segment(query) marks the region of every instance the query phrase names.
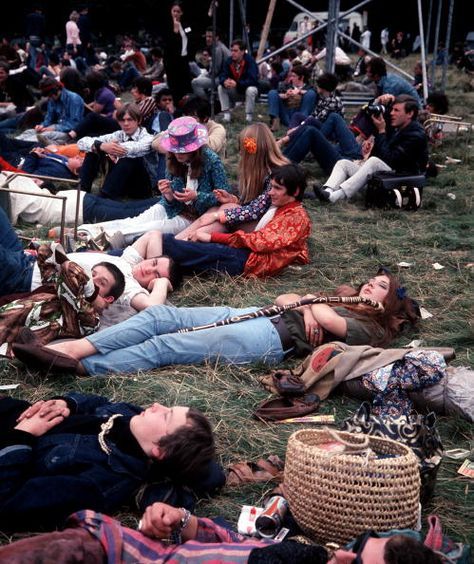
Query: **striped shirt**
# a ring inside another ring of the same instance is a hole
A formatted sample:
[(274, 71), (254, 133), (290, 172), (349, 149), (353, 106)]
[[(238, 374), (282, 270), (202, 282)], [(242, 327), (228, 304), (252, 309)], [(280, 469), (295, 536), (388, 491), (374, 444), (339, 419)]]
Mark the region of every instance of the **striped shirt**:
[(209, 519), (199, 518), (196, 538), (180, 544), (165, 544), (159, 540), (150, 538), (135, 530), (122, 526), (119, 522), (108, 516), (89, 510), (84, 510), (73, 514), (69, 519), (68, 525), (83, 528), (100, 541), (103, 549), (107, 556), (107, 562), (120, 562), (124, 564), (130, 564), (134, 563), (147, 564), (162, 562), (169, 564), (183, 564), (191, 562), (197, 564), (216, 562), (231, 564), (242, 564), (247, 563), (250, 552), (255, 548), (262, 548), (273, 541), (264, 541), (254, 538), (249, 539), (239, 534), (219, 526)]

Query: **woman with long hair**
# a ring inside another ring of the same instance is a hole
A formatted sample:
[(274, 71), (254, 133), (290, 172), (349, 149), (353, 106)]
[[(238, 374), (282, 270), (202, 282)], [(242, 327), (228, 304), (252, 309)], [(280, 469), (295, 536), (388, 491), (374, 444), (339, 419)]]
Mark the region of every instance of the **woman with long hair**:
[[(290, 161), (283, 156), (268, 126), (263, 123), (254, 123), (244, 128), (239, 135), (240, 157), (238, 167), (238, 185), (239, 197), (219, 189), (214, 193), (220, 205), (220, 208), (212, 208), (202, 216), (186, 230), (177, 235), (177, 239), (185, 239), (195, 240), (197, 231), (203, 231), (208, 233), (230, 231), (237, 227), (247, 232), (253, 231), (258, 221), (269, 211), (271, 200), (268, 194), (270, 187), (270, 174), (277, 167), (289, 164)], [(266, 221), (271, 219), (270, 213)]]
[[(419, 314), (418, 307), (407, 295), (398, 278), (382, 266), (375, 276), (356, 288), (344, 284), (337, 288), (334, 295), (343, 297), (358, 296), (374, 300), (383, 304), (383, 312), (363, 304), (350, 305), (324, 304), (307, 305), (288, 312), (303, 339), (306, 343), (306, 353), (312, 353), (312, 347), (334, 340), (340, 340), (352, 345), (387, 346), (406, 324), (415, 325)], [(276, 304), (283, 305), (300, 300), (302, 296), (295, 294), (285, 294), (277, 297)], [(312, 293), (303, 298), (315, 297)]]
[[(384, 269), (356, 290), (345, 286), (339, 288), (339, 293), (355, 293), (360, 296), (381, 303), (384, 307), (383, 312), (364, 304), (331, 307), (322, 303), (284, 312), (279, 316), (253, 318), (214, 327), (219, 321), (254, 312), (256, 308), (235, 309), (228, 307), (181, 308), (160, 305), (148, 309), (117, 325), (85, 338), (42, 347), (16, 345), (13, 349), (17, 358), (38, 369), (74, 370), (79, 373), (92, 375), (116, 372), (133, 372), (178, 364), (196, 364), (205, 362), (229, 364), (245, 364), (256, 362), (274, 365), (291, 356), (305, 356), (321, 343), (333, 340), (344, 341), (349, 345), (374, 344), (387, 344), (401, 329), (404, 323), (415, 324), (416, 318), (415, 305), (397, 279)], [(276, 303), (282, 305), (301, 298), (294, 293), (278, 296)], [(181, 329), (209, 324), (209, 328), (182, 333)]]

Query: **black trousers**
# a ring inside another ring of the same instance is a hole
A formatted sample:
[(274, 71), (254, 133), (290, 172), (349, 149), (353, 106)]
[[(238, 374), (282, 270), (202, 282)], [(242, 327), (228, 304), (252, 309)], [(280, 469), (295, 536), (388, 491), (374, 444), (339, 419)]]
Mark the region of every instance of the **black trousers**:
[(101, 164), (105, 163), (105, 159), (109, 160), (110, 169), (105, 178), (103, 185), (100, 190), (99, 195), (106, 198), (114, 199), (131, 198), (138, 199), (147, 198), (152, 195), (150, 178), (145, 168), (142, 158), (121, 158), (114, 164), (105, 154), (87, 153), (87, 154), (80, 172), (81, 188), (87, 192), (91, 191), (92, 185), (99, 172)]

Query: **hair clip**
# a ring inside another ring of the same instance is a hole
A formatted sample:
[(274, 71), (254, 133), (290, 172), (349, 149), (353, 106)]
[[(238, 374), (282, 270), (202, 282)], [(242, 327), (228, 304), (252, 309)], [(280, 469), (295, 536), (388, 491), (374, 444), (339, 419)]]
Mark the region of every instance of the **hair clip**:
[(250, 154), (256, 154), (257, 150), (257, 143), (255, 138), (249, 137), (245, 137), (243, 141), (243, 146), (246, 152)]

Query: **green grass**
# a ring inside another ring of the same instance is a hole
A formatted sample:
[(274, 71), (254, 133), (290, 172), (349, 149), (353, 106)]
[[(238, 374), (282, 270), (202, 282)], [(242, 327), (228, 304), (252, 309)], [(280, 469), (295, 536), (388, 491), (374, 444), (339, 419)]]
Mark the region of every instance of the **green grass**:
[[(365, 210), (362, 199), (324, 207), (314, 200), (304, 200), (314, 225), (311, 240), (311, 265), (289, 267), (282, 276), (266, 282), (226, 277), (193, 278), (172, 298), (175, 305), (267, 305), (279, 294), (288, 291), (303, 293), (320, 290), (329, 291), (342, 282), (357, 284), (382, 264), (399, 273), (412, 296), (434, 316), (422, 322), (415, 333), (400, 337), (394, 345), (403, 346), (413, 338), (421, 339), (426, 345), (455, 347), (457, 356), (453, 365), (472, 365), (472, 328), (473, 220), (474, 173), (472, 169), (473, 147), (468, 148), (471, 164), (466, 158), (466, 145), (459, 140), (446, 141), (432, 152), (433, 160), (442, 165), (447, 155), (463, 159), (461, 164), (447, 166), (425, 189), (422, 209), (417, 212)], [(210, 365), (198, 367), (172, 367), (134, 375), (105, 378), (41, 377), (25, 370), (17, 363), (2, 360), (0, 364), (1, 383), (21, 383), (14, 395), (33, 401), (72, 389), (103, 394), (115, 399), (147, 404), (153, 400), (195, 406), (204, 410), (216, 428), (219, 460), (225, 465), (240, 460), (253, 460), (274, 453), (284, 457), (287, 439), (299, 426), (264, 424), (252, 418), (254, 406), (269, 395), (259, 386), (258, 379), (265, 371), (262, 366), (228, 367)], [(435, 495), (430, 505), (424, 508), (424, 516), (434, 511), (440, 516), (447, 530), (454, 538), (474, 544), (473, 482), (456, 474), (459, 461), (443, 460), (438, 476)], [(197, 514), (211, 516), (222, 515), (235, 523), (242, 503), (259, 503), (271, 485), (263, 484), (223, 491), (216, 499), (199, 503)], [(439, 416), (438, 425), (445, 448), (468, 448), (473, 440), (472, 425), (459, 418)], [(473, 122), (474, 93), (463, 93), (463, 84), (468, 78), (456, 71), (450, 71), (448, 96), (454, 101), (449, 112)], [(227, 164), (231, 177), (235, 183), (237, 158), (236, 137), (243, 124), (242, 110), (237, 110), (238, 119), (228, 127), (229, 146)], [(335, 397), (323, 402), (321, 413), (335, 413), (338, 423), (358, 406), (357, 402), (343, 397)], [(323, 174), (314, 162), (304, 163), (315, 180), (324, 180)], [(137, 515), (127, 511), (119, 515), (128, 524), (136, 523)], [(413, 264), (405, 270), (397, 266), (402, 260)], [(264, 107), (258, 107), (263, 121), (268, 121)], [(437, 272), (431, 265), (437, 261), (445, 268)], [(404, 63), (410, 68), (414, 59), (410, 59)], [(454, 194), (456, 199), (449, 199), (448, 193)]]

